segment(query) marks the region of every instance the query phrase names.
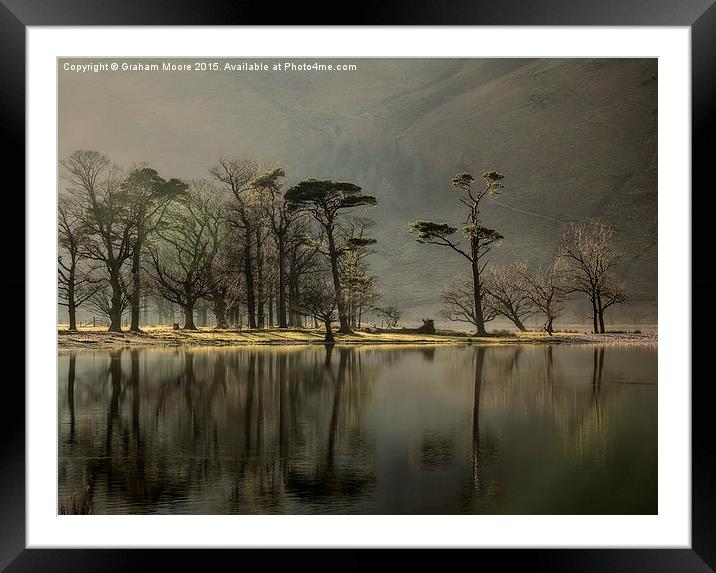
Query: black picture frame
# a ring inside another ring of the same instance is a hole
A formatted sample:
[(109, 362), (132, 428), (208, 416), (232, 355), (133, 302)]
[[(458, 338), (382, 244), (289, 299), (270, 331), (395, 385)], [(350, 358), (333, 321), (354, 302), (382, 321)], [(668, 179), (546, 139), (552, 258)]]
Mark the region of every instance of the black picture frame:
[[(27, 26), (146, 25), (246, 25), (321, 24), (458, 25), (683, 26), (691, 27), (692, 67), (692, 187), (707, 194), (711, 164), (708, 142), (716, 127), (716, 7), (713, 0), (587, 0), (491, 1), (459, 0), (447, 3), (418, 0), (407, 2), (367, 0), (355, 5), (345, 5), (346, 21), (339, 21), (335, 3), (328, 6), (297, 4), (270, 10), (261, 2), (216, 1), (206, 2), (147, 0), (0, 0), (0, 48), (2, 76), (0, 83), (0, 129), (6, 146), (2, 159), (6, 201), (16, 202), (6, 208), (5, 229), (8, 234), (19, 212), (25, 213), (24, 198), (25, 112), (25, 34)], [(475, 567), (526, 568), (531, 571), (597, 571), (704, 572), (716, 570), (716, 462), (710, 411), (711, 379), (692, 377), (692, 549), (547, 549), (473, 550), (479, 554), (447, 555), (442, 551), (423, 551), (397, 555), (375, 550), (334, 550), (322, 560), (302, 550), (245, 550), (234, 566), (271, 570), (284, 562), (294, 568), (358, 570), (374, 559), (398, 558), (403, 568), (415, 559), (423, 567), (444, 567), (453, 557), (475, 559)], [(31, 549), (25, 549), (25, 392), (8, 351), (2, 384), (0, 503), (0, 567), (9, 571), (121, 571), (154, 567), (205, 568), (217, 555), (237, 559), (232, 551)], [(7, 269), (0, 282), (4, 318), (14, 327), (5, 332), (7, 348), (24, 338), (24, 305), (19, 304), (25, 290), (24, 251), (6, 255)], [(692, 270), (692, 300), (707, 300), (716, 288), (716, 271), (699, 269), (697, 261), (709, 261), (708, 212), (703, 196), (699, 198), (699, 209), (694, 209), (695, 192), (682, 200), (692, 200)], [(705, 353), (708, 340), (697, 336), (698, 323), (692, 322), (692, 365)], [(684, 190), (660, 189), (661, 193), (684, 193)], [(686, 312), (692, 312), (689, 304), (678, 300)], [(672, 380), (668, 382), (688, 384), (691, 380)]]

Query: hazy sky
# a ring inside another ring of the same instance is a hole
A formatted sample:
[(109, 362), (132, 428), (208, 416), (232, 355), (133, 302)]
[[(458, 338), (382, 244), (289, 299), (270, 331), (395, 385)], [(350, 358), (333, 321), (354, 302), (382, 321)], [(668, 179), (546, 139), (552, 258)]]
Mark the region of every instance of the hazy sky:
[[(198, 60), (218, 65), (218, 71), (161, 71), (162, 62), (193, 65), (197, 60), (73, 59), (59, 61), (59, 150), (62, 158), (76, 149), (98, 149), (124, 167), (146, 161), (164, 177), (204, 178), (217, 156), (250, 157), (285, 166), (289, 184), (306, 177), (350, 179), (378, 198), (380, 205), (366, 214), (376, 220), (377, 253), (373, 256), (373, 270), (385, 295), (383, 302), (401, 307), (408, 321), (434, 316), (439, 307), (439, 294), (463, 269), (463, 262), (437, 247), (416, 244), (406, 228), (416, 217), (460, 224), (464, 218), (450, 181), (456, 171), (498, 170), (506, 174), (504, 195), (484, 208), (484, 222), (506, 236), (494, 259), (499, 262), (523, 259), (535, 264), (547, 261), (564, 222), (598, 215), (615, 226), (617, 244), (626, 253), (621, 275), (633, 292), (635, 304), (621, 311), (629, 321), (636, 312), (656, 315), (657, 60), (375, 59), (315, 60), (322, 64), (357, 66), (353, 71), (275, 71), (272, 65), (288, 60)], [(122, 71), (122, 64), (159, 64), (159, 71)], [(224, 70), (225, 65), (264, 64), (268, 71)], [(104, 63), (105, 71), (70, 71), (65, 67)]]

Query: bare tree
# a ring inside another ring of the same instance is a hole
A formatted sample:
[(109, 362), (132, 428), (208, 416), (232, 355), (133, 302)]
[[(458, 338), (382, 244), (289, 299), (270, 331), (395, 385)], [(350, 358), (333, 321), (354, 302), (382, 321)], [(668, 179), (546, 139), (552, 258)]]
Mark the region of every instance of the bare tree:
[(156, 171), (148, 167), (139, 167), (131, 171), (122, 183), (122, 187), (126, 194), (132, 210), (132, 218), (134, 222), (134, 230), (132, 242), (132, 286), (130, 295), (131, 307), (130, 331), (138, 332), (140, 328), (141, 275), (141, 253), (144, 243), (162, 224), (165, 212), (173, 200), (182, 198), (186, 193), (187, 185), (181, 181), (174, 179), (167, 181), (160, 177)]
[(557, 257), (547, 268), (540, 267), (532, 274), (525, 265), (518, 269), (527, 286), (526, 292), (535, 308), (545, 317), (544, 329), (548, 334), (552, 335), (554, 331), (554, 321), (560, 316), (564, 309), (566, 301), (564, 262)]
[(230, 211), (231, 215), (229, 219), (230, 224), (241, 233), (243, 245), (243, 268), (249, 328), (253, 329), (257, 328), (256, 315), (256, 301), (252, 260), (255, 229), (255, 224), (247, 202), (247, 196), (253, 188), (252, 183), (256, 177), (259, 169), (257, 162), (247, 159), (240, 159), (230, 160), (220, 157), (217, 164), (209, 170), (211, 175), (224, 186), (231, 193), (233, 200)]
[(80, 207), (74, 197), (62, 193), (59, 198), (58, 205), (58, 244), (60, 253), (58, 257), (58, 286), (59, 304), (67, 307), (69, 320), (69, 331), (77, 331), (76, 314), (78, 307), (88, 301), (100, 287), (101, 279), (94, 274), (95, 268), (84, 264), (81, 252), (86, 236), (86, 230), (82, 225), (79, 211)]
[(232, 282), (238, 282), (239, 278), (233, 270), (231, 253), (228, 243), (225, 241), (220, 245), (219, 250), (213, 259), (208, 271), (209, 293), (206, 295), (208, 300), (212, 303), (212, 309), (216, 319), (216, 329), (228, 329), (227, 308), (228, 300)]
[[(222, 242), (209, 270), (210, 293), (206, 297), (212, 302), (218, 328), (241, 327), (241, 305), (246, 303), (246, 291), (242, 280), (245, 276), (243, 267), (235, 264), (236, 260), (243, 260), (244, 248), (241, 241), (236, 240), (235, 231), (227, 221), (225, 226), (226, 236)], [(221, 208), (227, 209), (224, 203)]]
[(597, 297), (597, 307), (599, 318), (600, 333), (605, 333), (604, 318), (604, 312), (613, 305), (626, 303), (629, 299), (629, 293), (623, 282), (619, 280), (611, 274), (607, 274), (600, 287)]
[(305, 215), (295, 221), (288, 236), (286, 249), (287, 258), (288, 316), (288, 325), (293, 326), (302, 326), (302, 316), (298, 309), (299, 294), (302, 282), (316, 269), (321, 241), (313, 239), (308, 233), (309, 227), (308, 216)]
[(441, 296), (445, 307), (438, 313), (438, 315), (451, 321), (466, 323), (472, 325), (479, 331), (479, 320), (482, 321), (483, 328), (482, 332), (484, 332), (484, 324), (491, 321), (496, 317), (497, 313), (488, 296), (481, 296), (480, 302), (481, 306), (480, 319), (476, 315), (474, 301), (474, 291), (473, 287), (472, 276), (468, 275), (459, 278), (448, 288), (442, 291)]
[(487, 295), (491, 299), (491, 304), (495, 312), (511, 321), (522, 332), (527, 330), (523, 322), (536, 313), (536, 309), (530, 296), (524, 276), (528, 265), (523, 262), (502, 266), (490, 266), (484, 270), (484, 288)]
[(288, 324), (287, 317), (286, 290), (287, 286), (286, 273), (287, 244), (292, 223), (300, 214), (296, 211), (291, 209), (281, 193), (285, 178), (285, 171), (280, 167), (271, 170), (254, 179), (251, 184), (255, 188), (261, 191), (261, 207), (269, 224), (276, 247), (278, 278), (278, 297), (277, 304), (278, 328), (287, 328)]
[(592, 307), (593, 333), (604, 332), (603, 317), (605, 303), (601, 299), (611, 288), (607, 285), (612, 284), (611, 291), (623, 290), (609, 306), (611, 306), (626, 299), (623, 287), (616, 289), (612, 269), (621, 261), (621, 254), (614, 249), (612, 242), (613, 232), (610, 226), (598, 220), (593, 220), (577, 224), (571, 223), (564, 231), (558, 252), (566, 260), (568, 277), (567, 286), (568, 292), (580, 292), (586, 295)]
[(218, 200), (210, 185), (202, 181), (194, 181), (191, 186), (187, 198), (167, 215), (168, 221), (167, 228), (156, 232), (160, 240), (149, 243), (150, 262), (148, 272), (154, 281), (157, 289), (164, 298), (181, 306), (185, 315), (184, 329), (196, 330), (193, 315), (195, 305), (199, 299), (208, 297), (211, 292), (211, 266), (224, 237), (223, 218)]
[[(108, 317), (111, 323), (113, 316), (119, 315), (121, 322), (121, 317), (129, 307), (130, 303), (127, 272), (121, 272), (117, 280), (120, 287), (119, 291), (121, 296), (118, 302), (114, 294), (115, 291), (108, 280), (102, 279), (96, 286), (87, 302), (87, 306), (99, 314)], [(110, 331), (122, 332), (121, 331), (113, 330), (110, 325)]]
[(358, 328), (362, 327), (362, 320), (364, 311), (370, 308), (378, 299), (382, 297), (382, 293), (378, 288), (374, 277), (361, 274), (351, 279), (350, 284), (350, 296), (351, 316)]
[(267, 284), (267, 278), (271, 275), (270, 271), (267, 267), (268, 260), (266, 244), (269, 234), (269, 229), (266, 224), (265, 214), (261, 208), (260, 198), (256, 190), (252, 189), (248, 197), (249, 212), (251, 213), (252, 217), (254, 233), (255, 279), (256, 291), (255, 295), (256, 299), (257, 328), (262, 329), (266, 327), (266, 308), (267, 296), (270, 296), (270, 290)]
[(392, 328), (396, 327), (401, 317), (401, 313), (396, 307), (391, 305), (392, 306), (379, 307), (375, 307), (374, 310), (377, 315), (386, 321), (387, 326)]
[(467, 214), (463, 230), (464, 236), (468, 242), (468, 247), (464, 248), (453, 236), (458, 229), (448, 224), (418, 220), (410, 225), (410, 231), (418, 234), (417, 242), (438, 245), (448, 247), (469, 261), (472, 275), (473, 309), (471, 313), (475, 318), (469, 322), (474, 324), (478, 335), (487, 334), (483, 325), (486, 321), (483, 312), (484, 285), (481, 275), (487, 264), (485, 257), (495, 243), (499, 242), (503, 237), (498, 231), (480, 225), (480, 202), (486, 196), (499, 194), (503, 187), (502, 180), (505, 176), (495, 171), (489, 171), (482, 174), (484, 184), (482, 189), (473, 189), (474, 177), (468, 173), (459, 173), (452, 179), (452, 184), (460, 193), (459, 201), (467, 207)]
[(96, 151), (75, 151), (66, 159), (61, 162), (64, 170), (64, 177), (69, 184), (69, 191), (80, 206), (81, 222), (86, 234), (86, 240), (83, 246), (84, 256), (91, 260), (100, 262), (105, 268), (108, 275), (107, 279), (111, 290), (106, 310), (110, 319), (109, 331), (122, 332), (122, 314), (125, 309), (126, 284), (122, 276), (123, 266), (131, 256), (135, 222), (126, 190), (121, 187), (121, 171), (111, 164), (107, 157)]
[(360, 326), (363, 308), (374, 303), (380, 296), (380, 292), (376, 286), (374, 277), (368, 276), (368, 267), (366, 259), (373, 251), (370, 247), (376, 243), (375, 239), (368, 237), (368, 230), (374, 226), (374, 221), (368, 218), (348, 216), (341, 223), (338, 233), (341, 238), (342, 255), (339, 260), (342, 284), (345, 295), (348, 316), (351, 327)]
[(295, 310), (304, 315), (310, 316), (323, 323), (325, 330), (325, 336), (324, 340), (326, 344), (333, 344), (335, 340), (332, 329), (332, 323), (336, 317), (337, 303), (335, 291), (332, 287), (332, 273), (326, 268), (317, 270), (309, 275), (306, 280), (302, 283), (298, 298), (294, 303)]

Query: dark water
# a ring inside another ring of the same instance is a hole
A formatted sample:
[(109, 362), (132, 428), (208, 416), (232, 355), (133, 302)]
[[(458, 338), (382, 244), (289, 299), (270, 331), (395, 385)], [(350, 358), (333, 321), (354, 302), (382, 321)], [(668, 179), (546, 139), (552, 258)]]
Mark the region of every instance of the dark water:
[(94, 513), (299, 513), (419, 514), (492, 513), (510, 514), (657, 513), (657, 347), (514, 346), (510, 347), (368, 347), (327, 349), (303, 346), (218, 349), (151, 349), (62, 353), (59, 357), (59, 502), (87, 490)]

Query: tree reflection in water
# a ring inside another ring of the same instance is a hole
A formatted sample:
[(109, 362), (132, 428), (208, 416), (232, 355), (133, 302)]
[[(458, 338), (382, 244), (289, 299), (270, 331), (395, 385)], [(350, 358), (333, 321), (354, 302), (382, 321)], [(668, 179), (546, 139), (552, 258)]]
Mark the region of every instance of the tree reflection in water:
[(473, 488), (476, 496), (480, 494), (480, 433), (479, 428), (480, 400), (482, 385), (483, 368), (485, 349), (484, 347), (476, 347), (475, 352), (474, 381), (472, 416), (472, 465), (473, 469), (472, 476)]
[[(96, 513), (457, 513), (644, 512), (656, 507), (656, 408), (655, 351), (610, 350), (606, 360), (604, 348), (563, 348), (551, 347), (310, 347), (85, 351), (60, 355), (59, 499), (88, 489)], [(615, 507), (611, 493), (617, 485), (633, 489), (633, 500)], [(635, 378), (642, 383), (627, 386), (620, 381)], [(640, 477), (633, 484), (624, 482), (624, 475)]]

